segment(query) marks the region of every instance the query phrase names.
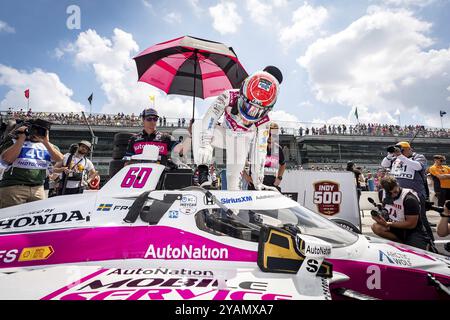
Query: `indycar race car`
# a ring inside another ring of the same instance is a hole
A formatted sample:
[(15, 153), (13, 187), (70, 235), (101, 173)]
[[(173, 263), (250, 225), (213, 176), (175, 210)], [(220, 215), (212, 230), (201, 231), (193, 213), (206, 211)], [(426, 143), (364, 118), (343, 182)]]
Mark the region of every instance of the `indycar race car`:
[(189, 187), (178, 190), (156, 190), (161, 177), (164, 173), (164, 166), (148, 162), (128, 165), (118, 173), (99, 191), (77, 195), (63, 196), (0, 210), (0, 299), (122, 299), (126, 300), (143, 299), (254, 299), (271, 300), (344, 298), (365, 299), (449, 299), (450, 263), (449, 258), (379, 239), (356, 234), (344, 229), (277, 192), (271, 191), (210, 191), (197, 187)]

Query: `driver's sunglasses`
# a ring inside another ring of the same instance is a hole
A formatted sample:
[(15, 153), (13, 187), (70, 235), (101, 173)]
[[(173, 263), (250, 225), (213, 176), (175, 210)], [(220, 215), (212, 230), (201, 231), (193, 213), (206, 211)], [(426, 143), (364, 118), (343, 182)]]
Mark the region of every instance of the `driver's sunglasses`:
[(148, 121), (156, 121), (154, 122), (158, 121), (159, 117), (146, 117), (145, 120)]

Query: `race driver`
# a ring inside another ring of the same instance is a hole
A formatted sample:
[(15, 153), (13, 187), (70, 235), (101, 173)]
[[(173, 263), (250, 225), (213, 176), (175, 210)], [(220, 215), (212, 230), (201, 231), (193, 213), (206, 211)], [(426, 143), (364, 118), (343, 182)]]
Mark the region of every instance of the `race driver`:
[(162, 165), (166, 165), (169, 158), (172, 153), (180, 154), (183, 150), (183, 145), (178, 142), (174, 137), (166, 133), (163, 133), (157, 130), (156, 126), (159, 118), (158, 113), (154, 108), (144, 109), (141, 115), (143, 120), (144, 128), (142, 132), (131, 137), (129, 141), (127, 151), (124, 157), (129, 157), (134, 155), (141, 154), (145, 145), (156, 145), (159, 149), (159, 161)]
[[(264, 167), (270, 126), (268, 114), (273, 108), (277, 100), (282, 76), (281, 72), (277, 67), (270, 66), (261, 71), (256, 72), (244, 80), (240, 89), (227, 90), (219, 96), (206, 113), (201, 124), (200, 141), (195, 161), (199, 166), (199, 170), (206, 169), (212, 163), (213, 147), (226, 148), (226, 174), (228, 190), (240, 190), (241, 173), (245, 167), (246, 160), (249, 154), (253, 182), (256, 189), (260, 191), (263, 187)], [(217, 125), (218, 119), (224, 116), (221, 125)]]

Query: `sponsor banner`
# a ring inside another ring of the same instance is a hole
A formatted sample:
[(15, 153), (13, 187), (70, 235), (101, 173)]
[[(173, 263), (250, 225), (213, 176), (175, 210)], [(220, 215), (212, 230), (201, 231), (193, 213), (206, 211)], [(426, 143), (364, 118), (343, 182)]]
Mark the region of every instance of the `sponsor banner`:
[[(0, 235), (0, 268), (8, 268), (32, 266), (51, 264), (73, 263), (129, 259), (172, 260), (183, 260), (187, 259), (196, 260), (256, 262), (257, 258), (257, 243), (254, 250), (246, 250), (224, 244), (180, 229), (163, 226), (142, 226), (132, 228), (124, 227), (80, 228), (69, 230), (56, 230), (51, 232), (27, 233), (4, 235)], [(41, 257), (46, 260), (27, 259), (27, 257), (34, 257), (35, 253), (37, 258)], [(28, 254), (22, 253), (27, 249), (35, 248), (35, 252), (30, 249)], [(19, 256), (23, 258), (19, 261)]]
[(32, 261), (47, 260), (54, 252), (52, 246), (45, 246), (41, 247), (38, 247), (24, 248), (19, 258), (20, 263), (21, 262), (26, 261)]
[(401, 266), (410, 267), (413, 265), (409, 256), (406, 254), (398, 252), (390, 251), (385, 251), (379, 250), (379, 261), (381, 262), (388, 263)]
[(180, 211), (185, 214), (189, 215), (195, 213), (197, 208), (197, 197), (194, 195), (183, 195), (181, 200), (180, 201)]
[(125, 205), (109, 204), (99, 204), (96, 211), (99, 212), (119, 211), (129, 210), (130, 206)]
[(231, 204), (240, 203), (249, 202), (253, 201), (253, 197), (251, 196), (241, 196), (243, 197), (225, 198), (221, 198), (220, 200), (222, 204)]
[(332, 216), (338, 214), (340, 211), (340, 206), (342, 202), (342, 194), (340, 190), (339, 184), (333, 181), (320, 181), (313, 184), (314, 191), (313, 195), (313, 199), (314, 204), (316, 204), (318, 212), (324, 215)]
[(354, 174), (351, 172), (333, 172), (301, 170), (287, 170), (284, 175), (280, 186), (284, 194), (296, 196), (299, 204), (328, 218), (336, 218), (349, 222), (361, 230), (361, 221), (356, 190)]
[(148, 249), (144, 257), (146, 259), (197, 259), (208, 260), (212, 259), (227, 260), (228, 258), (228, 248), (211, 248), (204, 245), (200, 247), (195, 247), (191, 245), (181, 245), (181, 247), (172, 247), (170, 244), (165, 247), (156, 247), (152, 243), (148, 248)]
[(305, 246), (304, 252), (305, 256), (310, 257), (318, 257), (329, 256), (331, 253), (331, 246), (323, 246), (314, 244), (310, 244), (306, 243)]
[(102, 269), (89, 273), (77, 281), (63, 285), (58, 289), (39, 296), (41, 300), (220, 300), (290, 300), (299, 298), (292, 281), (288, 279), (279, 279), (273, 280), (256, 277), (249, 272), (234, 274), (224, 281), (216, 276), (213, 271), (205, 270), (170, 269), (163, 268), (151, 269), (143, 269)]
[(170, 210), (168, 215), (169, 219), (178, 219), (179, 215), (179, 211), (177, 210)]
[(133, 147), (136, 155), (141, 154), (142, 154), (145, 145), (153, 145), (158, 147), (160, 155), (165, 155), (165, 157), (168, 153), (167, 144), (162, 142), (150, 141), (145, 141), (147, 142), (143, 142), (135, 143)]
[(35, 215), (27, 216), (21, 216), (9, 219), (0, 220), (0, 231), (11, 232), (18, 231), (22, 231), (30, 227), (47, 226), (52, 226), (69, 223), (80, 222), (90, 222), (90, 215), (83, 215), (79, 210), (73, 210), (75, 211), (44, 214)]

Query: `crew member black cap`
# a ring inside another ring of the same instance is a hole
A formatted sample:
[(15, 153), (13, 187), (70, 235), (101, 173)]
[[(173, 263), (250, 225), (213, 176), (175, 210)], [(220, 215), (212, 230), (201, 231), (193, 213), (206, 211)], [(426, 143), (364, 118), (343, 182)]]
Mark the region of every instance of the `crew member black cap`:
[(143, 110), (141, 114), (141, 117), (145, 118), (148, 117), (152, 116), (156, 117), (160, 117), (158, 116), (158, 112), (155, 109), (151, 108), (149, 108), (144, 110)]

